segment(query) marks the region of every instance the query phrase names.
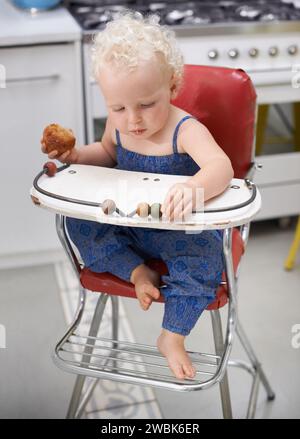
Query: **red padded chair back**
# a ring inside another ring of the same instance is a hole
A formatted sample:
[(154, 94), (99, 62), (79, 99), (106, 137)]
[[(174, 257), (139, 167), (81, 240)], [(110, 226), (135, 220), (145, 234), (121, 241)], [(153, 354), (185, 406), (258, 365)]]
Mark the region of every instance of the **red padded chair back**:
[(178, 96), (172, 103), (191, 114), (207, 127), (217, 142), (231, 159), (235, 178), (244, 178), (253, 160), (254, 150), (255, 117), (256, 107), (256, 93), (250, 78), (243, 70), (219, 67), (189, 65), (185, 65), (183, 86)]

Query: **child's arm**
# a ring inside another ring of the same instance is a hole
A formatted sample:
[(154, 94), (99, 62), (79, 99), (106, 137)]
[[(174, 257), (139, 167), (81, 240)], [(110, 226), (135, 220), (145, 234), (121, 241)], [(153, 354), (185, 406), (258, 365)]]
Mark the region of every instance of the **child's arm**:
[(197, 121), (191, 120), (181, 131), (178, 137), (178, 143), (184, 151), (191, 156), (201, 169), (195, 175), (188, 179), (184, 185), (176, 185), (171, 188), (167, 195), (162, 207), (163, 211), (170, 220), (186, 218), (196, 207), (198, 201), (196, 194), (197, 188), (201, 188), (204, 192), (204, 201), (205, 201), (223, 192), (227, 187), (234, 174), (230, 160), (224, 152), (218, 145), (206, 127)]
[[(192, 127), (183, 131), (181, 140), (183, 149), (190, 155), (199, 166), (200, 170), (186, 182), (189, 184), (204, 189), (204, 201), (205, 201), (223, 192), (227, 187), (234, 175), (234, 172), (229, 158), (216, 142), (207, 128), (202, 124), (194, 122)], [(194, 139), (199, 139), (198, 141)]]
[[(74, 147), (73, 149), (64, 153), (59, 156), (57, 155), (57, 151), (53, 151), (47, 155), (51, 159), (56, 159), (64, 163), (73, 164), (80, 164), (93, 165), (107, 167), (114, 167), (116, 163), (116, 157), (115, 144), (112, 137), (112, 128), (109, 121), (107, 121), (104, 133), (101, 142), (97, 142), (83, 146), (79, 148)], [(42, 151), (46, 153), (43, 143), (42, 144)]]
[(115, 145), (113, 144), (109, 135), (104, 133), (101, 142), (96, 142), (82, 147), (78, 149), (78, 156), (76, 162), (78, 164), (82, 164), (99, 166), (108, 167), (114, 167), (116, 164), (116, 160)]

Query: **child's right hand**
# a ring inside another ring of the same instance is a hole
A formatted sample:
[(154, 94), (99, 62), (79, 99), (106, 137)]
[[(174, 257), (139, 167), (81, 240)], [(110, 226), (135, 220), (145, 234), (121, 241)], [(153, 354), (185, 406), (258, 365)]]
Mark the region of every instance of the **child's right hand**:
[[(59, 153), (55, 150), (51, 151), (48, 155), (49, 160), (50, 159), (55, 159), (63, 163), (70, 164), (74, 164), (78, 162), (79, 152), (77, 148), (73, 147), (72, 149), (67, 151), (60, 155), (57, 154)], [(45, 142), (44, 144), (43, 139), (42, 137), (41, 142), (41, 149), (43, 153), (47, 154)]]

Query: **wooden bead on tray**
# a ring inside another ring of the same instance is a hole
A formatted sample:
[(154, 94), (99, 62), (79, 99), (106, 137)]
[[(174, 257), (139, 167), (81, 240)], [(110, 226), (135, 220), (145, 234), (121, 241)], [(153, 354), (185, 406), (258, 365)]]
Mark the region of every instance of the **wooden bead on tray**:
[(150, 208), (149, 204), (145, 202), (142, 202), (138, 204), (136, 211), (137, 215), (138, 215), (143, 218), (147, 217), (150, 213)]
[(56, 166), (55, 162), (46, 162), (43, 167), (43, 170), (44, 168), (46, 174), (50, 177), (52, 177), (56, 174), (57, 170), (57, 166)]
[(101, 206), (104, 213), (104, 214), (109, 215), (116, 211), (116, 205), (114, 201), (109, 199), (106, 199), (102, 204), (102, 206)]

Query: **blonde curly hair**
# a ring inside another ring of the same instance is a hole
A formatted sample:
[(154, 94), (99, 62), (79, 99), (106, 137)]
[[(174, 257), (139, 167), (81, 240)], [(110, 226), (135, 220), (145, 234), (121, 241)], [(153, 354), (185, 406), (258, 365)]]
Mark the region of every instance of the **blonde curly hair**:
[(129, 69), (134, 69), (142, 62), (150, 59), (157, 54), (162, 65), (168, 69), (174, 76), (174, 83), (178, 91), (182, 81), (184, 60), (181, 52), (176, 42), (175, 33), (166, 27), (159, 25), (159, 16), (154, 14), (146, 17), (137, 12), (131, 11), (127, 11), (107, 24), (105, 29), (97, 34), (94, 38), (92, 50), (92, 63), (93, 73), (96, 79), (101, 69), (104, 64), (111, 64), (117, 67), (124, 67)]

